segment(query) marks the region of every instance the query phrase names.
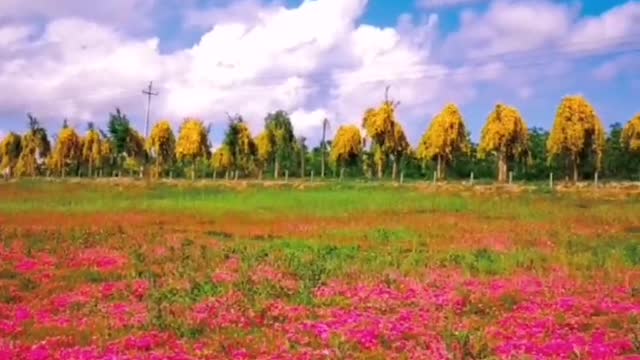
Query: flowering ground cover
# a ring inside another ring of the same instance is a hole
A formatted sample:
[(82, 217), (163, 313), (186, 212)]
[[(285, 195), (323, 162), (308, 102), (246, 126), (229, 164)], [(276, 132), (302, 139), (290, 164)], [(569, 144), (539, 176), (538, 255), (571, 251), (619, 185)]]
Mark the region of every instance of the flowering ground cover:
[(0, 185), (0, 359), (496, 359), (640, 359), (640, 203), (636, 195), (620, 190), (570, 194), (447, 189), (435, 192), (416, 187), (393, 187), (358, 185), (270, 188), (253, 185), (225, 188), (220, 185), (175, 185), (23, 182)]

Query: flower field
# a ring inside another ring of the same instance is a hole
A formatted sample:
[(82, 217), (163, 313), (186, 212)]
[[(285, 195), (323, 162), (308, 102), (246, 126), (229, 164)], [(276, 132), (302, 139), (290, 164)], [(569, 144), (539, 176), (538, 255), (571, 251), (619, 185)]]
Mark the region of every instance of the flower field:
[(521, 359), (640, 359), (640, 198), (630, 190), (608, 189), (555, 193), (498, 189), (429, 189), (418, 186), (344, 185), (303, 186), (176, 184), (61, 182), (37, 182), (0, 183), (0, 359)]

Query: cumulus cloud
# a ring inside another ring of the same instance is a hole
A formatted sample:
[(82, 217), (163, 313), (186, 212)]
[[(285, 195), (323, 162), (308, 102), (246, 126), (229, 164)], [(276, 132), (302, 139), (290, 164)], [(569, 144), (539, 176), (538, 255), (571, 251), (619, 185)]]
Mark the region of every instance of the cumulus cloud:
[(94, 1), (90, 2), (75, 0), (32, 0), (28, 1), (18, 0), (1, 0), (0, 5), (0, 20), (47, 20), (68, 17), (80, 17), (89, 20), (116, 26), (131, 25), (140, 26), (149, 24), (146, 15), (157, 5), (155, 0), (122, 0)]
[(461, 6), (481, 3), (490, 1), (488, 0), (418, 0), (418, 6), (427, 9), (439, 9), (457, 7)]
[[(571, 67), (560, 62), (534, 70), (513, 69), (503, 57), (490, 58), (490, 54), (564, 49), (568, 40), (590, 38), (602, 33), (625, 36), (634, 31), (633, 23), (637, 16), (637, 3), (617, 8), (599, 17), (579, 19), (573, 7), (549, 1), (494, 1), (486, 11), (465, 11), (461, 16), (460, 29), (451, 35), (439, 34), (438, 15), (429, 15), (417, 20), (409, 15), (401, 15), (395, 27), (380, 27), (360, 23), (367, 0), (309, 0), (294, 8), (275, 2), (264, 4), (256, 0), (240, 0), (222, 8), (198, 10), (192, 6), (184, 14), (184, 26), (204, 29), (196, 44), (168, 53), (160, 52), (160, 37), (132, 35), (130, 29), (116, 24), (129, 21), (117, 14), (116, 9), (138, 1), (142, 9), (155, 9), (158, 0), (114, 1), (109, 3), (101, 16), (73, 7), (85, 2), (65, 0), (51, 14), (47, 13), (51, 5), (46, 1), (17, 5), (21, 10), (3, 13), (6, 2), (0, 3), (0, 12), (13, 20), (0, 27), (0, 87), (11, 90), (11, 96), (0, 97), (0, 117), (5, 118), (32, 111), (48, 125), (57, 127), (65, 116), (78, 124), (88, 121), (104, 124), (110, 111), (119, 106), (135, 120), (135, 125), (141, 128), (146, 102), (140, 91), (151, 79), (161, 94), (153, 100), (152, 118), (170, 118), (176, 125), (183, 117), (196, 116), (221, 128), (226, 122), (226, 113), (241, 113), (255, 132), (260, 129), (267, 112), (283, 109), (290, 113), (297, 133), (309, 138), (309, 144), (316, 143), (324, 117), (330, 118), (334, 130), (343, 123), (360, 123), (363, 110), (382, 101), (385, 85), (391, 85), (391, 97), (400, 101), (399, 114), (406, 127), (422, 130), (410, 132), (414, 143), (434, 112), (451, 100), (463, 104), (478, 97), (478, 84), (499, 84), (523, 99), (531, 97), (540, 86), (534, 81), (542, 74), (559, 74)], [(32, 16), (49, 16), (42, 30), (33, 26)]]

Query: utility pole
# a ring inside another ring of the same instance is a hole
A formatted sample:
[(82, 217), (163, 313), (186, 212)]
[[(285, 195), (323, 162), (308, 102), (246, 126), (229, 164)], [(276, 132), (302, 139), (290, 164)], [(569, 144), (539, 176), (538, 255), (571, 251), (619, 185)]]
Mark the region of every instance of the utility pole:
[(148, 86), (149, 87), (141, 92), (146, 95), (147, 95), (147, 103), (146, 114), (145, 127), (145, 131), (144, 136), (146, 141), (148, 137), (149, 125), (150, 106), (151, 102), (151, 97), (159, 95), (158, 91), (157, 93), (152, 91), (153, 86), (153, 82), (151, 81)]
[(323, 127), (322, 137), (321, 148), (321, 178), (324, 179), (325, 173), (325, 163), (326, 141), (326, 130), (329, 123), (327, 118), (325, 118), (322, 123)]

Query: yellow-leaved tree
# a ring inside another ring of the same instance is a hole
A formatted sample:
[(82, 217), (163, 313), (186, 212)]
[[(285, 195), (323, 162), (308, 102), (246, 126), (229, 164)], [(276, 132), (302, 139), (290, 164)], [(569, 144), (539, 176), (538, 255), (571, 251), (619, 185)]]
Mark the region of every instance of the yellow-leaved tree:
[(233, 164), (233, 156), (231, 151), (229, 147), (225, 144), (218, 148), (214, 153), (212, 157), (212, 164), (214, 172), (214, 178), (218, 172), (222, 172), (226, 173), (226, 178), (229, 178), (229, 172)]
[(12, 174), (20, 156), (22, 149), (22, 139), (18, 134), (11, 132), (4, 138), (0, 144), (0, 156), (2, 160), (0, 164), (0, 170), (8, 175)]
[(405, 157), (410, 154), (411, 148), (404, 131), (402, 125), (398, 122), (394, 123), (392, 142), (388, 144), (389, 149), (388, 151), (391, 156), (393, 161), (392, 166), (392, 179), (396, 179), (399, 167)]
[(272, 138), (268, 132), (264, 131), (255, 139), (255, 143), (257, 148), (257, 163), (259, 174), (259, 179), (262, 179), (263, 173), (265, 169), (270, 162), (273, 156), (274, 152), (274, 146), (272, 142)]
[(88, 131), (82, 142), (83, 147), (82, 150), (82, 158), (88, 167), (88, 175), (89, 177), (93, 176), (94, 170), (103, 166), (104, 159), (102, 151), (103, 145), (102, 146), (103, 140), (99, 132), (94, 127), (93, 123), (89, 123), (88, 127)]
[(396, 108), (399, 103), (388, 99), (388, 94), (389, 86), (385, 90), (385, 99), (380, 107), (367, 109), (363, 118), (362, 125), (366, 132), (368, 138), (371, 139), (373, 149), (375, 154), (374, 159), (376, 163), (378, 178), (382, 178), (386, 159), (393, 155), (394, 167), (393, 175), (394, 179), (399, 159), (397, 155), (405, 152), (408, 148), (402, 127), (397, 121), (395, 113)]
[(623, 147), (629, 152), (635, 154), (640, 154), (640, 113), (630, 120), (623, 130), (621, 136), (621, 142)]
[(67, 127), (65, 122), (64, 128), (60, 132), (49, 162), (50, 168), (55, 173), (59, 174), (63, 177), (71, 171), (77, 173), (82, 156), (82, 143), (81, 139), (73, 128)]
[(455, 156), (461, 153), (468, 153), (470, 149), (470, 143), (465, 122), (459, 108), (454, 104), (448, 104), (433, 120), (424, 135), (417, 150), (417, 157), (424, 161), (436, 161), (436, 175), (438, 179), (444, 179), (446, 176), (446, 167), (453, 163)]
[(519, 112), (516, 108), (501, 104), (497, 104), (492, 112), (489, 116), (484, 128), (483, 127), (480, 143), (478, 149), (478, 158), (484, 158), (489, 154), (494, 154), (498, 162), (498, 182), (506, 182), (509, 170), (509, 163), (526, 155), (528, 151), (529, 144), (527, 124)]
[(188, 118), (184, 120), (180, 128), (178, 139), (176, 145), (176, 156), (178, 161), (190, 162), (192, 166), (192, 171), (191, 178), (195, 179), (196, 164), (198, 159), (208, 157), (210, 151), (209, 149), (208, 132), (201, 120)]
[(174, 134), (169, 121), (164, 120), (157, 123), (153, 128), (147, 143), (147, 149), (151, 156), (155, 157), (155, 176), (160, 178), (160, 175), (165, 169), (173, 164), (176, 150), (176, 142)]
[(46, 130), (42, 127), (41, 127), (39, 122), (32, 114), (27, 114), (29, 120), (28, 124), (29, 130), (22, 138), (21, 145), (22, 149), (16, 167), (17, 176), (34, 176), (38, 175), (40, 166), (39, 165), (41, 160), (46, 158), (49, 154), (51, 149)]
[(595, 155), (595, 168), (599, 170), (605, 145), (605, 132), (601, 120), (592, 106), (583, 96), (569, 96), (564, 98), (558, 108), (554, 125), (547, 142), (549, 161), (563, 155), (570, 165), (574, 183), (578, 181), (579, 175), (579, 165), (591, 155)]
[(341, 175), (342, 175), (344, 168), (347, 163), (356, 159), (362, 153), (363, 141), (359, 128), (353, 125), (349, 125), (345, 126), (341, 126), (338, 130), (332, 143), (330, 155), (331, 161), (340, 167)]

